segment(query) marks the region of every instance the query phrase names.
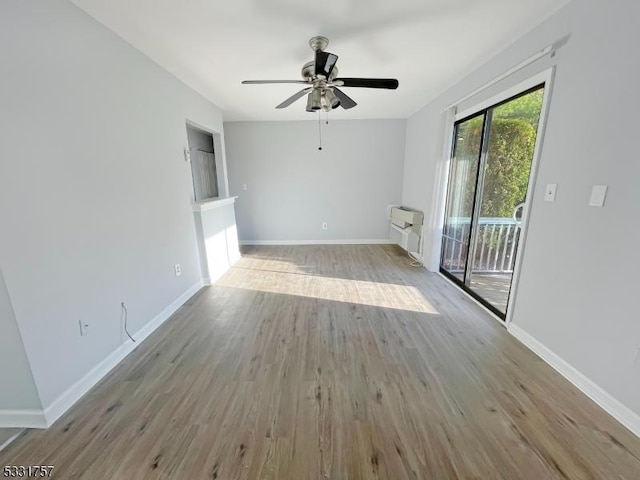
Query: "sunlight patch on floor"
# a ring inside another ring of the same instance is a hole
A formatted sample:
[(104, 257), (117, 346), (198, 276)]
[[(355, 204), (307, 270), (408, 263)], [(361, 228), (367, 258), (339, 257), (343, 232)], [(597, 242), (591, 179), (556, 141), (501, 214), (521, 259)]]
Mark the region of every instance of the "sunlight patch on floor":
[(417, 288), (410, 286), (359, 280), (346, 279), (288, 272), (258, 269), (250, 273), (246, 268), (233, 269), (217, 282), (217, 286), (240, 288), (272, 293), (301, 296), (326, 300), (359, 304), (385, 308), (399, 309), (421, 313), (438, 314), (434, 306), (428, 302)]

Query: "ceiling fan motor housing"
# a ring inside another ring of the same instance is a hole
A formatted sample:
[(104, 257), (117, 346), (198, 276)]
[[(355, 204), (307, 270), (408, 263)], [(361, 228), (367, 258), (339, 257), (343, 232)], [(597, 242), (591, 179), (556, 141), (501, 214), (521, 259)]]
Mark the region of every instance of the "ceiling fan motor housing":
[(315, 61), (311, 61), (306, 63), (303, 65), (301, 72), (303, 79), (308, 80), (312, 80), (315, 74)]
[[(303, 79), (309, 81), (313, 81), (316, 79), (315, 70), (315, 60), (313, 60), (304, 64), (301, 70), (301, 74)], [(338, 76), (338, 70), (337, 66), (334, 66), (327, 80), (330, 82)]]

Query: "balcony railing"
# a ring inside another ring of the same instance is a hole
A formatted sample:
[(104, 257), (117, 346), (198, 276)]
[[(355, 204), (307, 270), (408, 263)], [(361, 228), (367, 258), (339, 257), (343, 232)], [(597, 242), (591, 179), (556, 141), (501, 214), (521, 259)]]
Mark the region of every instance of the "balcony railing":
[[(476, 247), (472, 270), (478, 273), (512, 273), (515, 261), (515, 256), (520, 230), (519, 226), (513, 218), (504, 217), (480, 217), (478, 224), (478, 233), (476, 239)], [(470, 219), (463, 217), (458, 218), (449, 218), (444, 233), (442, 264), (445, 269), (452, 273), (460, 273), (464, 272), (467, 250), (467, 245), (470, 233)]]

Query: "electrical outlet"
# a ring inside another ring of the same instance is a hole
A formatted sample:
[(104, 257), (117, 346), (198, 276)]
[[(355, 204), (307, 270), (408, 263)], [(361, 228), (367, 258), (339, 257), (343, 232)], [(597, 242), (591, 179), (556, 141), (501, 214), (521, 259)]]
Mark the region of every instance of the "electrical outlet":
[(545, 195), (544, 200), (547, 202), (555, 202), (557, 188), (557, 184), (547, 184), (545, 191)]
[(325, 222), (322, 223), (322, 228), (323, 230), (327, 230), (328, 228), (328, 224)]
[(175, 276), (177, 277), (181, 276), (181, 265), (178, 263), (174, 265)]
[(81, 336), (87, 336), (90, 332), (90, 325), (87, 321), (78, 320), (79, 327)]
[(242, 190), (245, 191), (248, 189), (247, 184), (242, 184)]

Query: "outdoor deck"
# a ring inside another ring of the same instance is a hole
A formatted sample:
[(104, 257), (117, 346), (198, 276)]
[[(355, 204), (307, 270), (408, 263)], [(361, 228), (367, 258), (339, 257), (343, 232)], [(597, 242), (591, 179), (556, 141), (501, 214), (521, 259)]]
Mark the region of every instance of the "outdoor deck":
[(480, 274), (476, 273), (471, 276), (471, 289), (491, 304), (502, 312), (506, 311), (511, 279), (511, 273), (484, 273)]
[[(479, 222), (479, 230), (476, 239), (470, 286), (471, 290), (503, 313), (506, 311), (511, 279), (513, 272), (519, 235), (519, 225), (513, 218), (481, 218)], [(444, 236), (445, 241), (443, 245), (444, 249), (442, 267), (462, 281), (466, 264), (468, 244), (470, 236), (470, 218), (465, 218), (451, 219)]]

